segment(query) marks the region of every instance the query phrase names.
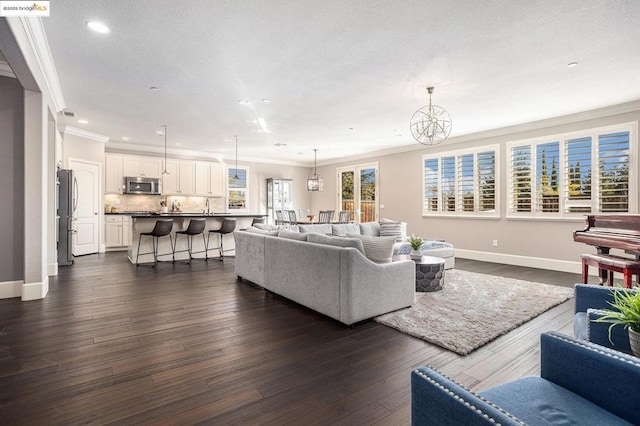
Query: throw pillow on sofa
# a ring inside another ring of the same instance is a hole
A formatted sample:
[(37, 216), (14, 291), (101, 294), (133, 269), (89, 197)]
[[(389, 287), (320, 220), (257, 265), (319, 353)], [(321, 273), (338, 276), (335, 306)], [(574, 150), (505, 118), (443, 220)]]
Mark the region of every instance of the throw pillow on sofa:
[(252, 226), (248, 226), (245, 231), (247, 232), (265, 235), (273, 236), (277, 236), (279, 231), (277, 230), (267, 230)]
[(324, 235), (311, 233), (313, 234), (308, 234), (308, 242), (312, 243), (321, 244), (331, 245), (341, 247), (351, 247), (355, 248), (361, 252), (362, 254), (366, 256), (364, 247), (362, 242), (359, 238), (332, 237)]
[(365, 256), (369, 259), (377, 263), (386, 263), (391, 262), (393, 254), (394, 243), (396, 242), (395, 237), (388, 236), (388, 237), (383, 236), (377, 237), (365, 236), (357, 234), (347, 234), (347, 237), (352, 238), (357, 238), (361, 240), (364, 247)]
[(359, 223), (360, 234), (362, 235), (369, 236), (380, 236), (380, 223), (376, 221), (372, 222), (367, 222)]
[(392, 236), (396, 238), (396, 242), (402, 242), (406, 237), (406, 223), (400, 222), (393, 222), (386, 220), (384, 221), (380, 221), (380, 236)]
[(282, 229), (277, 233), (278, 237), (292, 239), (300, 241), (307, 241), (307, 235), (309, 234), (297, 232), (284, 229)]
[(348, 234), (356, 234), (360, 233), (360, 228), (358, 224), (352, 223), (347, 224), (332, 224), (332, 235), (336, 236), (340, 236), (344, 237)]

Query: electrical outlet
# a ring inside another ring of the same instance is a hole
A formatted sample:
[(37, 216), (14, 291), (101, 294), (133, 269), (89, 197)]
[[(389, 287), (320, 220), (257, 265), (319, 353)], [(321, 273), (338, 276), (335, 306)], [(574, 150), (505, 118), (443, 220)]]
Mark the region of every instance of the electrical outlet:
[(494, 239), (493, 242), (493, 247), (497, 247), (498, 245), (498, 240)]

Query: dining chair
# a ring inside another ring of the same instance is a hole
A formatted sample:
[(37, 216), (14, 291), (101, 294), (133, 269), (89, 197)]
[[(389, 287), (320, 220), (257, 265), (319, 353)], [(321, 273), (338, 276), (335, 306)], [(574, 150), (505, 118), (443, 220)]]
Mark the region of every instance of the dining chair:
[(339, 213), (338, 222), (342, 224), (351, 222), (350, 221), (351, 215), (351, 212), (349, 211), (339, 211)]
[(324, 223), (330, 223), (332, 220), (334, 212), (334, 210), (320, 210), (319, 212), (318, 219), (317, 223), (323, 224)]
[(287, 210), (286, 212), (288, 216), (288, 220), (291, 225), (297, 224), (297, 218), (295, 210)]
[(285, 223), (287, 220), (288, 222), (288, 216), (286, 221), (284, 217), (284, 212), (281, 210), (275, 210), (276, 217), (275, 224), (278, 225)]

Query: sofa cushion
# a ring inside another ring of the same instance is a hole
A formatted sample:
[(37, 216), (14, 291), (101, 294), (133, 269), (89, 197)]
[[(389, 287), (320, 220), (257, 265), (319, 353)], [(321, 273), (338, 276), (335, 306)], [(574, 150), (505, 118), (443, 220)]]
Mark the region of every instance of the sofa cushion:
[(323, 244), (341, 247), (352, 247), (357, 249), (361, 254), (366, 256), (364, 248), (362, 241), (358, 238), (337, 237), (333, 237), (319, 234), (312, 234), (308, 234), (308, 241), (312, 243)]
[(386, 263), (391, 262), (395, 240), (395, 237), (382, 237), (384, 236), (377, 237), (365, 236), (357, 234), (348, 234), (347, 237), (360, 239), (363, 243), (365, 256), (369, 259), (377, 263)]
[(309, 233), (313, 233), (326, 235), (332, 233), (332, 224), (311, 224), (307, 225), (301, 224), (299, 227), (300, 232)]
[(603, 408), (552, 382), (538, 377), (527, 377), (479, 392), (479, 395), (513, 415), (527, 424), (565, 424), (620, 425), (628, 423)]
[(377, 222), (371, 222), (359, 223), (360, 234), (362, 235), (371, 236), (380, 236), (380, 226), (379, 222), (375, 221)]
[(406, 225), (401, 222), (380, 221), (380, 236), (393, 236), (396, 240), (396, 242), (402, 242), (406, 237)]
[(263, 235), (276, 236), (277, 236), (279, 231), (277, 230), (269, 230), (263, 229), (253, 226), (248, 226), (245, 231), (247, 232), (259, 234)]
[(284, 229), (280, 229), (282, 230), (279, 230), (277, 236), (283, 238), (287, 238), (296, 240), (301, 241), (307, 241), (307, 235), (309, 234), (288, 230)]
[(350, 233), (351, 234), (360, 234), (360, 228), (358, 224), (352, 223), (347, 224), (332, 224), (332, 235), (337, 236), (341, 236), (343, 237)]
[(269, 231), (275, 230), (279, 230), (283, 229), (292, 231), (297, 232), (299, 232), (299, 226), (297, 225), (280, 225), (266, 224), (262, 224), (258, 223), (258, 224), (253, 225), (254, 227), (265, 230), (271, 230)]

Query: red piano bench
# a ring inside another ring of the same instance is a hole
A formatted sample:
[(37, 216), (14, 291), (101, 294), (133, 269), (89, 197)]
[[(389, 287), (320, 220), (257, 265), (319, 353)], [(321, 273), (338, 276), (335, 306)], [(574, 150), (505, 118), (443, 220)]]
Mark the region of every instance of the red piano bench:
[(623, 274), (623, 281), (626, 288), (632, 288), (632, 275), (638, 276), (638, 282), (640, 282), (640, 262), (628, 258), (607, 254), (581, 254), (582, 262), (582, 282), (586, 285), (588, 276), (588, 270), (589, 266), (593, 266), (608, 271), (608, 281), (606, 285), (613, 286), (613, 273), (618, 272)]

